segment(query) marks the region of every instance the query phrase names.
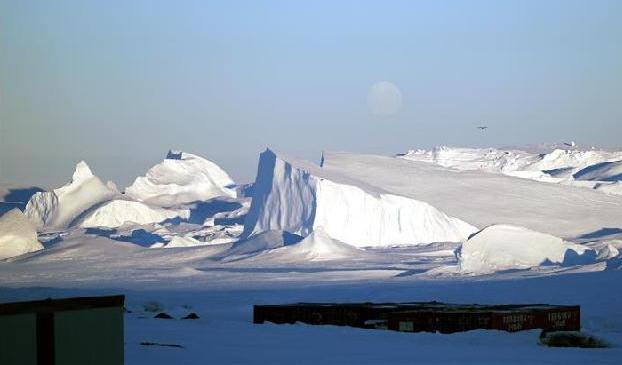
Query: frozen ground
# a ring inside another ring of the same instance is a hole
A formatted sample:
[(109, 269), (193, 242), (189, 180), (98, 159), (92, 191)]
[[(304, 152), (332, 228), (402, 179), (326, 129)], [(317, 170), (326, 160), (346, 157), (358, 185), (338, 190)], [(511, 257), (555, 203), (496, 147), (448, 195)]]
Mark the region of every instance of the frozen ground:
[[(359, 248), (334, 239), (335, 232), (309, 222), (306, 231), (259, 231), (245, 238), (242, 228), (251, 203), (246, 194), (254, 189), (248, 186), (236, 189), (227, 182), (227, 196), (205, 196), (209, 200), (187, 202), (187, 193), (197, 181), (180, 178), (190, 173), (173, 159), (165, 163), (173, 171), (183, 171), (172, 185), (188, 182), (181, 200), (162, 179), (150, 185), (150, 195), (160, 196), (157, 186), (162, 184), (167, 204), (146, 203), (121, 194), (110, 197), (114, 209), (102, 209), (99, 198), (64, 230), (41, 229), (38, 237), (45, 249), (0, 261), (0, 302), (80, 295), (126, 294), (125, 336), (126, 364), (268, 363), (273, 364), (385, 364), (436, 363), (485, 364), (619, 363), (622, 358), (622, 317), (619, 312), (622, 259), (617, 252), (622, 246), (622, 197), (578, 187), (540, 182), (471, 169), (456, 169), (390, 157), (347, 154), (325, 154), (322, 168), (298, 166), (264, 193), (276, 193), (278, 208), (265, 216), (299, 224), (297, 212), (325, 209), (333, 202), (317, 198), (317, 183), (308, 184), (309, 179), (331, 179), (348, 189), (361, 190), (366, 203), (358, 214), (375, 214), (361, 210), (386, 194), (419, 201), (481, 229), (495, 223), (518, 226), (514, 240), (502, 242), (504, 225), (473, 237), (486, 251), (477, 248), (492, 264), (504, 258), (503, 265), (471, 274), (462, 270), (454, 252), (470, 242), (417, 242), (414, 233), (412, 245)], [(581, 304), (583, 330), (609, 341), (614, 346), (606, 349), (550, 348), (538, 345), (538, 330), (516, 333), (481, 331), (454, 334), (408, 333), (329, 326), (252, 324), (252, 305), (300, 302), (431, 301), (486, 304), (521, 303)], [(38, 188), (0, 187), (0, 208), (8, 206), (22, 209)], [(126, 221), (126, 216), (138, 218), (165, 210), (166, 221), (150, 223)], [(567, 260), (565, 248), (593, 253), (589, 260)], [(335, 219), (352, 220), (350, 210), (326, 209)], [(83, 218), (97, 216), (103, 227), (82, 227)], [(302, 197), (300, 210), (287, 210), (292, 195)], [(176, 319), (166, 320), (152, 318), (157, 311), (167, 312)], [(141, 346), (143, 341), (184, 346), (180, 347)], [(551, 253), (539, 247), (549, 242), (560, 248)], [(139, 208), (129, 215), (123, 208), (130, 201)], [(280, 194), (284, 191), (313, 191), (312, 195)], [(199, 320), (178, 319), (190, 312), (197, 312)], [(507, 255), (515, 259), (527, 253), (519, 268)], [(389, 206), (387, 211), (408, 212), (399, 206)], [(66, 214), (61, 203), (56, 206), (58, 217)], [(424, 222), (416, 230), (432, 228)], [(170, 212), (182, 212), (172, 219)], [(356, 198), (345, 203), (357, 204)]]

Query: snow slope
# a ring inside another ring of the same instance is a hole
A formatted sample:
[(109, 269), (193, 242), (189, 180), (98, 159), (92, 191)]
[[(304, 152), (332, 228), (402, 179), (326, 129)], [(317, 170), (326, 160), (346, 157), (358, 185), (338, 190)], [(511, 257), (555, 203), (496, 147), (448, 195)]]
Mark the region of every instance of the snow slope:
[(609, 195), (578, 187), (546, 183), (477, 171), (462, 171), (444, 168), (433, 164), (391, 157), (342, 153), (324, 153), (323, 171), (327, 174), (337, 171), (372, 186), (377, 186), (390, 193), (429, 203), (447, 214), (479, 227), (484, 227), (495, 224), (510, 224), (568, 239), (583, 234), (594, 232), (606, 227), (620, 227), (622, 220), (622, 196)]
[(267, 150), (260, 155), (257, 176), (253, 189), (253, 198), (250, 210), (245, 221), (244, 237), (267, 231), (284, 231), (302, 236), (310, 235), (315, 227), (321, 226), (329, 237), (357, 247), (403, 245), (435, 242), (460, 241), (477, 229), (458, 219), (450, 217), (428, 203), (384, 191), (383, 189), (366, 184), (336, 170), (327, 173), (324, 169), (310, 163), (287, 158)]
[(94, 205), (111, 199), (119, 194), (112, 181), (105, 184), (96, 176), (94, 176), (87, 164), (82, 161), (77, 164), (70, 183), (51, 191), (39, 192), (32, 196), (26, 205), (25, 214), (34, 223), (38, 230), (61, 230), (66, 228), (81, 214)]
[(582, 245), (569, 243), (557, 237), (523, 228), (509, 225), (494, 225), (485, 228), (470, 237), (457, 252), (461, 272), (481, 274), (511, 269), (524, 269), (541, 265), (547, 263), (563, 264), (572, 261), (576, 262), (579, 257), (589, 260), (595, 259), (596, 253)]
[(152, 223), (158, 223), (170, 218), (179, 217), (185, 219), (189, 217), (190, 213), (188, 209), (167, 209), (156, 207), (152, 207), (146, 204), (139, 202), (121, 199), (117, 199), (101, 204), (85, 214), (86, 215), (76, 224), (81, 227), (107, 227), (112, 228), (131, 223), (137, 225), (142, 225)]
[(607, 183), (602, 183), (600, 182), (594, 185), (594, 190), (610, 194), (622, 195), (622, 181), (615, 181), (617, 182)]
[(13, 209), (0, 216), (0, 260), (17, 256), (27, 253), (44, 249), (37, 239), (37, 234), (35, 228), (19, 209)]
[(145, 176), (136, 178), (133, 184), (125, 189), (125, 194), (133, 199), (157, 206), (168, 207), (198, 201), (205, 201), (218, 196), (236, 197), (235, 184), (226, 172), (213, 162), (193, 154), (183, 152), (169, 151), (165, 160), (149, 169)]

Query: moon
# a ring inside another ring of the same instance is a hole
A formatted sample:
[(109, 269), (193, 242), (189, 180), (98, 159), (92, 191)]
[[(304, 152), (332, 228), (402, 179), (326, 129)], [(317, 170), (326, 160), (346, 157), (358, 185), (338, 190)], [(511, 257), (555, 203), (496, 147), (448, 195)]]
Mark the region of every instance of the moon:
[(392, 115), (396, 113), (400, 110), (402, 103), (402, 95), (398, 87), (393, 83), (386, 81), (381, 81), (372, 85), (369, 90), (367, 99), (370, 110), (375, 114), (380, 115)]

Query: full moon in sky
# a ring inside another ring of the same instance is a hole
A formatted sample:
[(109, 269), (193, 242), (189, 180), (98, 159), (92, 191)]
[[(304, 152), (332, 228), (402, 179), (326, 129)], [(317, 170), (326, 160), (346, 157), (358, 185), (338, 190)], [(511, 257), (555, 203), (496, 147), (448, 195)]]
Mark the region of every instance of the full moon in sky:
[(370, 110), (375, 114), (382, 115), (392, 115), (398, 112), (401, 107), (402, 101), (402, 95), (398, 87), (393, 83), (386, 81), (381, 81), (372, 85), (369, 90), (367, 99)]

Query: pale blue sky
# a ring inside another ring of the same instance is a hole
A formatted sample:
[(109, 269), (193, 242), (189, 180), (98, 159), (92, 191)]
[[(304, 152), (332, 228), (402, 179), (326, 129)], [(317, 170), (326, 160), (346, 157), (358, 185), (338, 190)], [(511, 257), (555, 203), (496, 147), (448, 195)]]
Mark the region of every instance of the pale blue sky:
[[(622, 133), (622, 1), (152, 1), (58, 1), (0, 0), (0, 182), (58, 185), (68, 179), (77, 160), (85, 159), (97, 174), (125, 186), (164, 156), (170, 147), (203, 155), (221, 165), (242, 183), (254, 179), (258, 153), (268, 145), (292, 155), (318, 161), (322, 149), (391, 154), (440, 144), (463, 145), (504, 145), (574, 140), (589, 144), (619, 146)], [(389, 116), (371, 114), (366, 95), (372, 83), (388, 79), (400, 88), (403, 99), (401, 111)], [(482, 121), (490, 127), (484, 134), (475, 128)]]

